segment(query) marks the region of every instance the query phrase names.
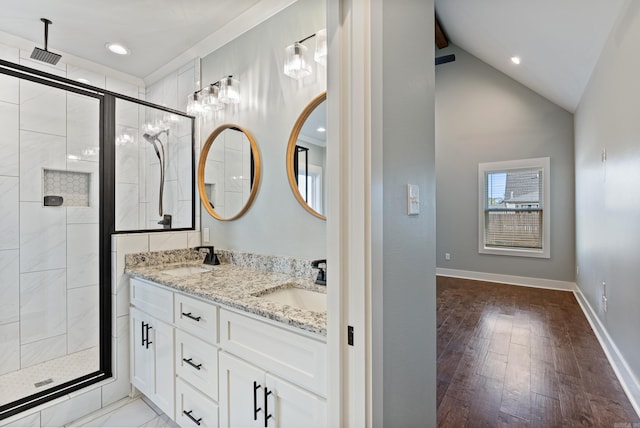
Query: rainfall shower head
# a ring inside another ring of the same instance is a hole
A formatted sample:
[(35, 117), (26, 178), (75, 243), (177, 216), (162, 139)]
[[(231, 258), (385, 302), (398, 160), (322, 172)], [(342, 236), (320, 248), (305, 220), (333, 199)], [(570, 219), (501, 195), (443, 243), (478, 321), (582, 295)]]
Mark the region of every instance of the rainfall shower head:
[(61, 55), (53, 53), (48, 50), (48, 26), (53, 23), (49, 19), (41, 18), (41, 20), (45, 26), (45, 40), (44, 49), (42, 49), (35, 47), (30, 57), (33, 59), (51, 64), (56, 65), (61, 58)]

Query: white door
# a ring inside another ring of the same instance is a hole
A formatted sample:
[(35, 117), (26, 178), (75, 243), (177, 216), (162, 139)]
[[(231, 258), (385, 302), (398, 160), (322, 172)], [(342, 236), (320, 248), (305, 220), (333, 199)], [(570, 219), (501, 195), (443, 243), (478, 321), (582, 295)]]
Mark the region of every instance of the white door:
[(275, 376), (268, 374), (266, 376), (266, 385), (268, 394), (266, 407), (268, 414), (273, 415), (269, 420), (268, 427), (274, 427), (278, 428), (317, 427), (325, 428), (327, 425), (327, 414), (326, 401), (323, 399)]
[(153, 389), (154, 359), (152, 346), (146, 346), (147, 330), (150, 321), (147, 315), (134, 308), (130, 308), (131, 366), (131, 381), (134, 386), (144, 394), (151, 397), (154, 393)]
[(263, 371), (231, 355), (221, 352), (219, 356), (219, 379), (220, 383), (219, 402), (220, 427), (233, 428), (264, 427), (264, 381), (265, 375)]
[(153, 347), (154, 357), (154, 373), (155, 383), (154, 394), (152, 398), (154, 402), (162, 411), (175, 420), (174, 409), (175, 375), (174, 368), (174, 352), (173, 327), (155, 319), (151, 318), (151, 327), (148, 335), (151, 342), (150, 348)]

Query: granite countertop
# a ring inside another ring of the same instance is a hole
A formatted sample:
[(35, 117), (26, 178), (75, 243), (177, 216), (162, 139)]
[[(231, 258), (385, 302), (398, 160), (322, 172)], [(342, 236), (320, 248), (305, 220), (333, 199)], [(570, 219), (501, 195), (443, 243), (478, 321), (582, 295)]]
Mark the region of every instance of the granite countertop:
[[(301, 309), (267, 300), (258, 296), (266, 294), (275, 289), (292, 287), (303, 288), (326, 293), (326, 287), (315, 285), (313, 279), (281, 273), (275, 273), (227, 263), (214, 266), (204, 265), (199, 261), (171, 263), (151, 266), (131, 266), (126, 268), (126, 272), (133, 277), (149, 280), (193, 296), (258, 315), (291, 326), (326, 337), (326, 312), (321, 313)], [(199, 273), (176, 275), (166, 272), (171, 269), (196, 266), (208, 268), (210, 271)]]

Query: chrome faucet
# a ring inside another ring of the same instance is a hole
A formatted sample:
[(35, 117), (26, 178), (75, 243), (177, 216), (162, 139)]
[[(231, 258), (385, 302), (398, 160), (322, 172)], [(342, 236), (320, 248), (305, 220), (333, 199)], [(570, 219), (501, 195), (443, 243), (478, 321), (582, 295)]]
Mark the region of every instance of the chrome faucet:
[(326, 285), (327, 271), (327, 263), (326, 259), (322, 259), (318, 260), (312, 261), (312, 267), (315, 268), (319, 269), (319, 271), (316, 278), (315, 283), (321, 285)]

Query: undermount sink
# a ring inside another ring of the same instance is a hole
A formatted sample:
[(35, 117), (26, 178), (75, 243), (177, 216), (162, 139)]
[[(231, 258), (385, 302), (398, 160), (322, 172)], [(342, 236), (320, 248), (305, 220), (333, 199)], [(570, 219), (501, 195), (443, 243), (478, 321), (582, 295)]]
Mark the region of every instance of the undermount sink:
[(200, 266), (183, 266), (181, 267), (172, 268), (161, 271), (164, 273), (174, 276), (185, 276), (202, 273), (209, 272), (213, 269)]
[(292, 287), (290, 288), (280, 288), (262, 295), (258, 297), (274, 302), (287, 305), (301, 309), (317, 312), (326, 312), (327, 309), (326, 294), (307, 289), (297, 288)]

